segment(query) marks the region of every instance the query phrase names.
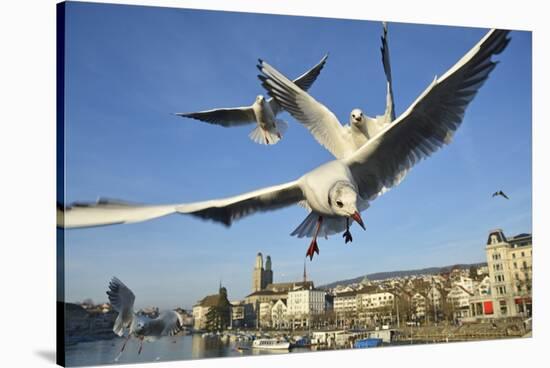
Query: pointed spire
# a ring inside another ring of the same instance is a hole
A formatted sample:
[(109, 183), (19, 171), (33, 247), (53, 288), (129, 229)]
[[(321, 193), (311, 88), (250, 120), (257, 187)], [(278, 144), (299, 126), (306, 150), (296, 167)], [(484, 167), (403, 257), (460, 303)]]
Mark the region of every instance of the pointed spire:
[(304, 259), (303, 279), (304, 284), (307, 280), (306, 267), (306, 263)]

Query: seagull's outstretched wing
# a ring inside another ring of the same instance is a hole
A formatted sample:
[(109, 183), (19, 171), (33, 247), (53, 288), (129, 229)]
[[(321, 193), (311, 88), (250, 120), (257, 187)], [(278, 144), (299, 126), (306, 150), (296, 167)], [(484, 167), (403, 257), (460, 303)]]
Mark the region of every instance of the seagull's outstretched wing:
[(148, 322), (148, 334), (155, 336), (171, 336), (175, 335), (183, 329), (183, 326), (181, 322), (180, 318), (176, 312), (171, 310), (172, 311), (166, 311), (162, 313), (156, 318)]
[(391, 122), (395, 120), (395, 110), (393, 94), (390, 58), (388, 43), (387, 32), (387, 23), (383, 21), (383, 36), (381, 36), (381, 42), (382, 44), (381, 49), (382, 61), (386, 78), (387, 88), (386, 109), (384, 115), (385, 124)]
[(107, 293), (109, 301), (113, 308), (118, 314), (113, 327), (113, 332), (120, 336), (124, 335), (124, 329), (130, 326), (134, 317), (133, 305), (134, 306), (135, 297), (132, 291), (123, 283), (117, 278), (113, 277), (109, 285), (109, 289)]
[(340, 158), (345, 157), (353, 152), (353, 146), (347, 142), (345, 137), (349, 134), (348, 130), (343, 127), (335, 116), (328, 108), (324, 106), (270, 65), (264, 61), (259, 60), (258, 68), (263, 74), (258, 76), (262, 82), (262, 86), (267, 90), (269, 95), (275, 99), (280, 105), (307, 128), (319, 143), (332, 153), (335, 157)]
[(399, 182), (404, 173), (420, 160), (429, 156), (444, 144), (450, 143), (452, 136), (462, 122), (465, 110), (496, 65), (490, 57), (503, 51), (509, 42), (508, 31), (502, 30), (491, 30), (461, 59), (441, 77), (436, 79), (398, 119), (369, 141), (350, 157), (345, 160), (349, 167), (358, 185), (361, 196), (366, 199), (374, 197), (384, 187), (389, 188)]
[(101, 198), (96, 203), (74, 203), (70, 206), (63, 209), (58, 206), (57, 215), (57, 226), (61, 228), (76, 228), (89, 227), (138, 222), (149, 220), (171, 214), (175, 212), (175, 205), (143, 205)]
[[(292, 81), (304, 91), (308, 91), (315, 81), (319, 75), (325, 64), (328, 57), (328, 54), (322, 58), (320, 62), (313, 67), (297, 78)], [(269, 103), (272, 110), (275, 115), (279, 113), (281, 109), (280, 105), (277, 102), (274, 98), (271, 98), (266, 101)]]
[(256, 118), (252, 106), (244, 106), (246, 107), (225, 108), (215, 109), (198, 112), (186, 113), (177, 113), (174, 115), (200, 120), (212, 124), (219, 125), (225, 127), (230, 127), (244, 125), (254, 123), (256, 122)]
[(77, 204), (65, 209), (63, 215), (58, 217), (63, 219), (63, 223), (57, 223), (60, 228), (76, 228), (139, 222), (153, 219), (175, 213), (190, 214), (205, 219), (209, 219), (230, 226), (232, 222), (250, 214), (277, 209), (297, 203), (305, 198), (299, 180), (288, 183), (265, 188), (228, 198), (185, 204), (157, 205), (142, 205), (102, 200), (91, 204)]

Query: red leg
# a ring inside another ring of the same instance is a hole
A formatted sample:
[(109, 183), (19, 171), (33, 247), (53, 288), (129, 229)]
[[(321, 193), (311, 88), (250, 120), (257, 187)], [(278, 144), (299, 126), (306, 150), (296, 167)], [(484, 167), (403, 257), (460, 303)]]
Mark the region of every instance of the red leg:
[(313, 237), (313, 239), (306, 253), (306, 257), (310, 256), (310, 260), (312, 260), (314, 253), (320, 254), (319, 253), (319, 249), (317, 243), (317, 238), (322, 222), (322, 216), (319, 216), (315, 233)]

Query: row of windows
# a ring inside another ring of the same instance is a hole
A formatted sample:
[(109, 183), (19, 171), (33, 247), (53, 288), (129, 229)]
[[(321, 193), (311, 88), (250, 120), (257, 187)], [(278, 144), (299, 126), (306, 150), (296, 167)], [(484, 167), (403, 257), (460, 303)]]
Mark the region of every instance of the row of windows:
[[(518, 256), (519, 254), (522, 258), (527, 256), (525, 251), (520, 251), (522, 252), (514, 252), (510, 254), (512, 254), (512, 258), (514, 259), (518, 258)], [(495, 253), (492, 255), (492, 259), (494, 260), (498, 260), (502, 259), (502, 257), (500, 253)], [(532, 257), (532, 251), (531, 249), (530, 254)]]

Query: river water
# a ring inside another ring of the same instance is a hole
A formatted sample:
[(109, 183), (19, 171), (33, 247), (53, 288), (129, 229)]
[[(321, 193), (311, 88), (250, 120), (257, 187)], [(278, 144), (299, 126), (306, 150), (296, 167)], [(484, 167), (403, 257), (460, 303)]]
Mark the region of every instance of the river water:
[[(116, 359), (124, 342), (122, 338), (79, 343), (66, 347), (66, 366), (83, 366), (109, 364), (124, 364), (146, 362), (182, 360), (219, 357), (225, 357), (270, 354), (285, 354), (289, 352), (281, 351), (252, 349), (239, 352), (235, 347), (240, 346), (250, 347), (251, 343), (241, 342), (223, 342), (216, 337), (204, 338), (198, 334), (172, 337), (163, 337), (155, 341), (144, 342), (142, 352), (138, 355), (140, 342), (134, 338), (130, 339), (123, 353)], [(308, 348), (294, 348), (290, 352), (295, 353), (312, 351)]]

